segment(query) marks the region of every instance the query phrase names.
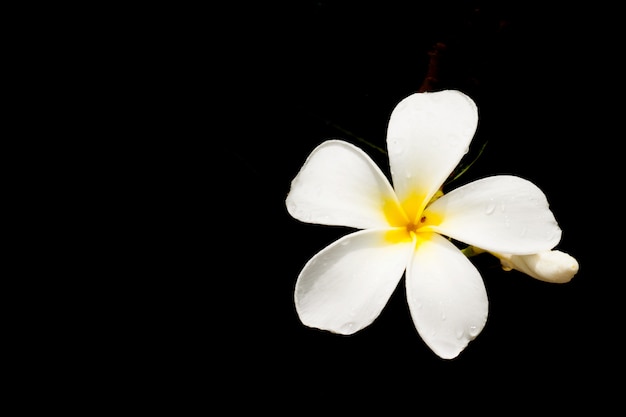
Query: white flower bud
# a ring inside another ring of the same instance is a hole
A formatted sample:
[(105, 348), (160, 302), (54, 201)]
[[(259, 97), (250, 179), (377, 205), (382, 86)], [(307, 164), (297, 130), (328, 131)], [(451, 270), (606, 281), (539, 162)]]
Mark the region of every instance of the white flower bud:
[(525, 255), (493, 254), (500, 259), (503, 269), (508, 270), (515, 269), (541, 281), (556, 283), (564, 283), (569, 282), (578, 271), (579, 267), (577, 260), (568, 254), (557, 250), (550, 250), (535, 254)]

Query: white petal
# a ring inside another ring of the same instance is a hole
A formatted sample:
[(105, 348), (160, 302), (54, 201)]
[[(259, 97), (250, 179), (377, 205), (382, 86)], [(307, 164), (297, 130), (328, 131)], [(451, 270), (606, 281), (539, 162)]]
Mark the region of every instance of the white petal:
[(396, 199), (395, 194), (388, 180), (368, 155), (355, 146), (343, 141), (331, 140), (321, 144), (312, 152), (293, 181), (286, 202), (289, 213), (295, 218), (305, 222), (332, 225), (348, 226), (362, 229), (388, 226), (383, 208), (386, 202)]
[(468, 96), (456, 90), (446, 90), (438, 92), (418, 93), (409, 96), (401, 101), (393, 111), (390, 117), (387, 136), (387, 144), (394, 187), (401, 202), (410, 197), (412, 193), (416, 192), (428, 201), (439, 188), (458, 164), (467, 150), (477, 128), (478, 114), (476, 105)]
[(406, 278), (407, 299), (412, 317), (418, 332), (429, 347), (439, 356), (445, 359), (455, 358), (482, 330), (486, 322), (488, 313), (488, 299), (482, 278), (473, 264), (453, 244), (443, 237), (434, 233), (429, 239), (420, 243), (408, 268)]
[(560, 241), (561, 231), (544, 194), (536, 185), (524, 179), (513, 176), (493, 176), (476, 181), (456, 189), (438, 199), (427, 208), (424, 214), (427, 218), (434, 218), (441, 221), (433, 230), (465, 243), (493, 252), (516, 254), (529, 254), (551, 249)]
[(385, 238), (385, 231), (377, 230), (366, 230), (347, 235), (324, 249), (312, 258), (305, 266), (298, 278), (295, 289), (295, 304), (299, 316), (304, 325), (342, 334), (351, 334), (369, 325), (380, 313), (400, 280), (408, 262), (413, 246), (413, 242), (390, 244)]
[(579, 265), (576, 259), (568, 254), (558, 250), (550, 250), (528, 255), (493, 254), (500, 258), (503, 268), (508, 270), (515, 269), (541, 281), (556, 283), (568, 283), (579, 270)]

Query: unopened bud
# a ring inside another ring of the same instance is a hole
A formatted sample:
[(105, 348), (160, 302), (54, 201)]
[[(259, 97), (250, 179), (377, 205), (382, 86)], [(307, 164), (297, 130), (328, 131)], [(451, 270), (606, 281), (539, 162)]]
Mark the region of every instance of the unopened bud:
[(503, 269), (508, 270), (515, 269), (541, 281), (556, 283), (564, 283), (569, 282), (578, 271), (579, 267), (577, 260), (568, 254), (557, 250), (548, 250), (536, 254), (526, 255), (493, 254), (500, 259)]

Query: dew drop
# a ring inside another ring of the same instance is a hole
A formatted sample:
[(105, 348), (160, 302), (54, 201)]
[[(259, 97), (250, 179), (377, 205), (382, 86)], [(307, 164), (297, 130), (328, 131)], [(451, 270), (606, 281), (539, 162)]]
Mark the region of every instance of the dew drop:
[(460, 136), (459, 135), (454, 133), (449, 133), (448, 136), (446, 143), (447, 146), (451, 148), (455, 146), (460, 140)]
[(355, 323), (353, 322), (348, 322), (341, 326), (341, 330), (340, 328), (341, 333), (346, 334), (352, 333), (355, 326)]
[(469, 327), (469, 333), (470, 337), (474, 338), (475, 337), (478, 335), (479, 331), (477, 326), (472, 325), (472, 326)]
[(489, 215), (493, 214), (496, 208), (496, 205), (492, 198), (486, 206), (485, 210), (485, 214)]
[(546, 231), (545, 234), (545, 239), (548, 240), (552, 240), (555, 236), (557, 232), (557, 229), (551, 229), (553, 230)]
[(405, 147), (404, 140), (400, 138), (393, 138), (389, 140), (388, 147), (390, 154), (395, 155), (399, 155), (405, 152)]
[(460, 340), (461, 339), (463, 338), (465, 332), (464, 331), (462, 328), (460, 328), (456, 330), (455, 334), (456, 338)]

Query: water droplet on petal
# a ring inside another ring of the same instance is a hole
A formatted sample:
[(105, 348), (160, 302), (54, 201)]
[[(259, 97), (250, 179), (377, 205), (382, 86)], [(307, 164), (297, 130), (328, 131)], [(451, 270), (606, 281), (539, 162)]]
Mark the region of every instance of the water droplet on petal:
[(450, 133), (449, 135), (448, 133), (448, 139), (446, 142), (447, 146), (451, 148), (455, 146), (461, 139), (461, 138), (458, 134), (454, 133)]
[(485, 210), (485, 214), (488, 215), (489, 215), (493, 214), (496, 208), (496, 203), (491, 199), (486, 206)]
[(348, 322), (341, 326), (340, 332), (344, 334), (347, 334), (352, 333), (355, 326), (355, 323), (353, 322)]
[(388, 150), (391, 155), (399, 155), (405, 152), (405, 146), (404, 139), (400, 138), (391, 138), (388, 142)]
[(463, 338), (465, 332), (464, 331), (462, 328), (458, 328), (455, 333), (456, 338), (459, 339), (459, 340)]
[(477, 326), (472, 325), (472, 326), (469, 327), (469, 336), (473, 338), (477, 336), (479, 332), (479, 330)]
[(553, 229), (545, 232), (545, 236), (546, 240), (552, 240), (555, 236), (557, 232), (557, 229)]

